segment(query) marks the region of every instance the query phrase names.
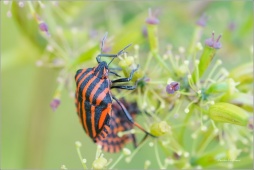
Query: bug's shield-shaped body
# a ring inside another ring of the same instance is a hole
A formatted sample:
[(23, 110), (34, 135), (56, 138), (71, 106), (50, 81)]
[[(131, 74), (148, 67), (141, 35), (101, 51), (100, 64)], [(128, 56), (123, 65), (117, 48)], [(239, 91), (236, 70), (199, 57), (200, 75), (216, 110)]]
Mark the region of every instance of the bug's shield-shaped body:
[(112, 106), (112, 97), (110, 91), (110, 82), (108, 78), (108, 68), (106, 62), (101, 62), (97, 67), (78, 70), (75, 76), (76, 84), (76, 97), (75, 95), (76, 100), (75, 102), (78, 115), (85, 131), (93, 140), (95, 142), (104, 139), (107, 135), (110, 129), (110, 117)]

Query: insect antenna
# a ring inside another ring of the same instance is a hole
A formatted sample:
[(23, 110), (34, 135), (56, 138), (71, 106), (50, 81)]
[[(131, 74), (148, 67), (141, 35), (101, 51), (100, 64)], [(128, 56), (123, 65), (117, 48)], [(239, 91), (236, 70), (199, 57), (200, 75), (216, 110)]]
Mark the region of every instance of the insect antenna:
[(104, 45), (104, 43), (107, 37), (108, 32), (106, 32), (102, 40), (101, 45), (101, 53), (102, 53)]
[(124, 52), (125, 54), (124, 50), (125, 50), (130, 46), (133, 44), (130, 44), (128, 45), (118, 52), (116, 56), (114, 56), (110, 62), (109, 61), (108, 67), (112, 61), (117, 57), (123, 54)]

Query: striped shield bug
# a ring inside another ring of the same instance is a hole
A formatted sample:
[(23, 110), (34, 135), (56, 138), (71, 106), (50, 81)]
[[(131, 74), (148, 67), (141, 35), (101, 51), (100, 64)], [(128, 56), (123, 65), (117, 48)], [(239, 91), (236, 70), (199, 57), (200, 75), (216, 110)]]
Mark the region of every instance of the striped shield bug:
[[(128, 78), (121, 78), (114, 80), (109, 80), (109, 73), (119, 76), (118, 74), (110, 70), (108, 66), (115, 58), (123, 54), (124, 52), (130, 45), (127, 46), (120, 51), (116, 54), (102, 54), (103, 45), (106, 38), (107, 33), (103, 39), (101, 45), (101, 53), (96, 58), (98, 65), (92, 68), (79, 69), (76, 73), (75, 77), (76, 83), (76, 90), (75, 101), (77, 112), (84, 130), (94, 142), (100, 141), (106, 138), (110, 130), (111, 123), (112, 109), (112, 103), (114, 99), (120, 107), (129, 122), (130, 122), (140, 129), (145, 132), (146, 135), (144, 139), (149, 135), (154, 137), (154, 136), (141, 127), (138, 123), (134, 122), (131, 116), (123, 104), (111, 94), (111, 88), (133, 90), (137, 87), (137, 80), (134, 86), (124, 85), (117, 85), (117, 83), (122, 82), (128, 82), (132, 80), (133, 75), (137, 70), (138, 68), (132, 70)], [(112, 58), (109, 64), (101, 60), (101, 57), (108, 57)]]

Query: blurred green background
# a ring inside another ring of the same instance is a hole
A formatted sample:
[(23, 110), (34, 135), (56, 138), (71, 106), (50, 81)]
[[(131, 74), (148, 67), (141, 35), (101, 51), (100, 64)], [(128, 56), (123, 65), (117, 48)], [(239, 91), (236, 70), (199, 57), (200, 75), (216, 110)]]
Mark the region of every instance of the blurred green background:
[[(45, 53), (46, 41), (40, 32), (36, 21), (30, 18), (31, 13), (25, 1), (23, 9), (16, 2), (11, 5), (1, 2), (1, 92), (2, 96), (1, 105), (1, 169), (58, 168), (63, 164), (70, 168), (82, 168), (74, 143), (77, 139), (83, 143), (81, 151), (90, 166), (95, 156), (96, 146), (86, 135), (80, 125), (75, 111), (74, 100), (70, 98), (68, 90), (63, 90), (60, 105), (56, 112), (52, 111), (49, 105), (56, 89), (59, 70), (46, 67), (37, 67), (35, 63)], [(64, 1), (59, 1), (57, 5), (51, 2), (44, 2), (45, 8), (40, 8), (37, 2), (33, 2), (34, 9), (48, 25), (50, 33), (54, 34), (58, 25), (67, 33), (74, 27), (80, 28), (86, 36), (90, 30), (97, 30), (102, 37), (104, 32), (108, 32), (109, 37), (113, 37), (112, 53), (129, 43), (139, 43), (142, 53), (147, 54), (148, 40), (142, 36), (142, 29), (148, 14), (148, 8), (159, 11), (158, 17), (160, 21), (159, 28), (159, 36), (160, 50), (165, 52), (167, 44), (172, 44), (176, 51), (181, 46), (187, 48), (191, 40), (198, 18), (204, 13), (209, 17), (208, 21), (202, 37), (202, 41), (211, 36), (211, 32), (215, 31), (216, 35), (222, 33), (222, 48), (218, 51), (216, 56), (226, 63), (226, 68), (231, 68), (250, 60), (252, 56), (250, 49), (253, 45), (253, 1), (247, 1), (172, 1), (162, 1), (158, 2), (148, 1), (111, 1), (107, 2), (99, 1), (72, 2)], [(158, 167), (150, 148), (147, 146), (138, 153), (133, 161), (127, 166), (123, 160), (118, 164), (117, 168), (143, 168), (144, 161), (148, 159), (152, 162), (151, 168)], [(85, 37), (84, 40), (79, 39), (79, 45), (85, 52), (86, 44), (97, 43), (99, 48), (99, 38), (95, 39)], [(106, 154), (107, 158), (117, 159), (118, 154)], [(12, 11), (12, 17), (7, 17), (8, 10)], [(133, 53), (133, 47), (128, 52)], [(71, 70), (73, 75), (76, 70)], [(72, 39), (68, 36), (63, 38)], [(63, 44), (59, 44), (63, 49)]]

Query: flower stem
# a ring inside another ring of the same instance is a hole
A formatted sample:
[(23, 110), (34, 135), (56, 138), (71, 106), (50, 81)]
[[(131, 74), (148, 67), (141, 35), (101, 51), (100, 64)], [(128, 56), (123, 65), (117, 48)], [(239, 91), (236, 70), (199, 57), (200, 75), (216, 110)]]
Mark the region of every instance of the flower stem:
[(166, 167), (163, 166), (161, 161), (160, 160), (159, 154), (158, 151), (158, 145), (157, 147), (158, 143), (156, 141), (155, 146), (155, 156), (158, 164), (160, 168), (160, 169), (164, 169)]
[(76, 146), (78, 147), (76, 147), (78, 155), (84, 169), (88, 169), (86, 165), (83, 161), (83, 158), (80, 151), (80, 147)]
[(111, 166), (110, 168), (109, 166), (109, 169), (113, 169), (119, 162), (123, 157), (124, 157), (123, 152), (118, 158)]

